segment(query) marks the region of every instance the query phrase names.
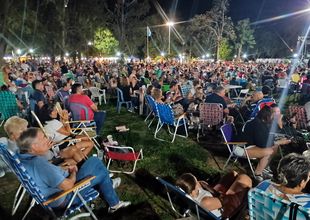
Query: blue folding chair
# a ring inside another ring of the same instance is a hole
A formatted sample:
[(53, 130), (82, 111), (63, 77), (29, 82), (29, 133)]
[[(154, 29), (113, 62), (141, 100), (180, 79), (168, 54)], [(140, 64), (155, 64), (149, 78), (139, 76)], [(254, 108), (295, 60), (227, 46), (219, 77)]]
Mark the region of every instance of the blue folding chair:
[[(155, 177), (160, 183), (164, 185), (171, 208), (178, 216), (179, 217), (184, 218), (189, 217), (191, 216), (190, 211), (191, 210), (195, 211), (196, 215), (195, 217), (199, 220), (200, 219), (221, 219), (221, 217), (218, 217), (208, 210), (202, 207), (195, 201), (191, 198), (191, 196), (186, 193), (179, 187), (175, 186), (159, 177)], [(178, 202), (178, 204), (181, 202), (186, 205), (186, 208), (178, 211), (175, 204), (174, 205), (174, 201)], [(171, 196), (172, 192), (175, 197)]]
[(248, 193), (248, 198), (249, 210), (250, 220), (306, 220), (310, 220), (310, 210), (296, 204), (296, 203), (286, 200), (257, 188), (252, 188)]
[[(63, 212), (60, 216), (65, 218), (77, 211), (80, 211), (80, 207), (85, 207), (88, 213), (81, 213), (75, 218), (80, 217), (90, 216), (96, 220), (96, 217), (87, 203), (95, 199), (100, 195), (97, 191), (89, 187), (90, 183), (95, 177), (93, 176), (84, 179), (74, 185), (73, 188), (59, 193), (59, 194), (51, 196), (51, 198), (46, 198), (41, 192), (37, 185), (27, 171), (23, 165), (20, 161), (17, 155), (9, 151), (6, 146), (2, 143), (0, 143), (0, 155), (7, 164), (14, 172), (18, 178), (22, 185), (33, 199), (32, 200), (30, 205), (22, 219), (24, 220), (28, 214), (35, 204), (39, 204), (50, 214), (55, 218), (58, 216), (50, 205), (53, 202), (73, 192), (73, 195), (67, 207), (65, 207)], [(77, 196), (80, 200), (80, 202), (73, 205), (72, 204), (73, 201)], [(84, 197), (80, 193), (81, 190), (87, 190)]]
[(155, 118), (158, 118), (158, 114), (155, 101), (153, 97), (150, 95), (146, 95), (145, 97), (147, 105), (150, 111), (150, 112), (147, 117), (146, 117), (144, 121), (146, 122), (152, 115), (153, 117), (149, 124), (148, 123), (148, 127), (149, 129), (151, 125)]
[(124, 101), (123, 93), (122, 90), (121, 90), (118, 88), (116, 88), (117, 92), (117, 104), (116, 109), (117, 107), (117, 112), (120, 113), (120, 111), (122, 104), (126, 104), (127, 109), (132, 108), (132, 102), (130, 101)]
[[(186, 138), (188, 137), (188, 133), (187, 128), (185, 114), (183, 114), (175, 118), (174, 115), (172, 108), (169, 104), (165, 104), (157, 103), (156, 101), (156, 107), (158, 114), (159, 120), (154, 134), (154, 138), (162, 141), (166, 141), (163, 139), (161, 139), (157, 137), (158, 133), (165, 124), (167, 125), (169, 133), (174, 136), (171, 142), (172, 143), (173, 143), (175, 139), (176, 135)], [(185, 135), (186, 136), (177, 134), (178, 129), (180, 126), (184, 126), (185, 131)], [(175, 130), (174, 129), (174, 133), (173, 134), (170, 130), (170, 126), (173, 126)]]

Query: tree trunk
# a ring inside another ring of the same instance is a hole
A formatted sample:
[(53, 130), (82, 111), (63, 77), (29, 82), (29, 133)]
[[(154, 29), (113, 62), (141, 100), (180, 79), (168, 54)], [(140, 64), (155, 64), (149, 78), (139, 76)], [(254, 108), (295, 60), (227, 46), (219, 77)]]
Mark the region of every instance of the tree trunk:
[(220, 49), (221, 39), (217, 38), (217, 49), (216, 60), (219, 60), (220, 58)]
[(5, 61), (3, 59), (7, 46), (7, 44), (5, 38), (4, 38), (7, 32), (6, 28), (7, 22), (6, 24), (9, 10), (9, 0), (2, 0), (1, 6), (0, 9), (0, 32), (3, 36), (0, 35), (0, 62), (1, 66)]
[(242, 59), (241, 58), (242, 46), (243, 45), (240, 45), (238, 49), (238, 60)]

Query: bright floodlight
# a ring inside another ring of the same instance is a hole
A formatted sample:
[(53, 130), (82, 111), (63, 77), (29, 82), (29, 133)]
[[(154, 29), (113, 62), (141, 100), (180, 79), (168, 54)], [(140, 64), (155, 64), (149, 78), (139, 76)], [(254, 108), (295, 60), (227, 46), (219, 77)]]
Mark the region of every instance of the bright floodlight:
[(33, 53), (34, 51), (34, 49), (30, 48), (29, 51), (29, 53)]
[(207, 52), (206, 57), (209, 58), (210, 56), (209, 52), (208, 54)]
[(237, 55), (234, 55), (234, 58), (237, 58)]
[(122, 53), (118, 52), (117, 51), (116, 56), (120, 56), (121, 54)]
[(205, 55), (203, 55), (202, 58), (205, 59)]
[(165, 56), (165, 52), (161, 52), (160, 54), (161, 56)]
[(91, 40), (90, 42), (89, 40), (88, 45), (91, 46), (92, 44)]
[(170, 26), (174, 26), (174, 22), (172, 21), (168, 21), (166, 24), (166, 25), (172, 27)]
[(65, 56), (69, 56), (69, 53), (67, 52), (66, 51)]
[(292, 57), (297, 58), (298, 56), (298, 54), (296, 53), (292, 55), (294, 56)]
[(22, 52), (21, 49), (17, 49), (16, 52), (19, 56)]
[(242, 58), (243, 56), (243, 58), (247, 58), (247, 54), (243, 54)]

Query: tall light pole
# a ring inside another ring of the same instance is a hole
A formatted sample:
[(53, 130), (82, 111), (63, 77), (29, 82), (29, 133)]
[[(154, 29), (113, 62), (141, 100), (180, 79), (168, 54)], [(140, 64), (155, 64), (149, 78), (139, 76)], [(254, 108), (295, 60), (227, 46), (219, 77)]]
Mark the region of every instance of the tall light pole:
[(174, 22), (170, 21), (165, 24), (167, 25), (169, 29), (168, 42), (168, 53), (170, 56), (171, 52), (171, 28), (174, 24)]

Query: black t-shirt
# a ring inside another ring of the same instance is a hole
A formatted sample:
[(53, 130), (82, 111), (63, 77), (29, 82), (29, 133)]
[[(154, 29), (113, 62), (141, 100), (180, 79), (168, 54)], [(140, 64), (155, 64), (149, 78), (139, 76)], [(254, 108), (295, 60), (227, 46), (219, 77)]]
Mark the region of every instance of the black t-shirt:
[(206, 98), (205, 102), (208, 103), (217, 103), (222, 104), (224, 110), (225, 109), (227, 108), (227, 105), (223, 97), (222, 97), (215, 93), (211, 93), (213, 94), (208, 95)]
[(119, 88), (123, 93), (124, 102), (125, 101), (131, 101), (130, 88), (130, 86), (126, 86), (122, 87), (124, 86), (119, 86)]
[(250, 145), (254, 145), (260, 148), (265, 148), (273, 146), (274, 140), (274, 135), (270, 135), (270, 126), (269, 126), (258, 118), (256, 118), (246, 123), (243, 134), (244, 138), (244, 140), (248, 143), (249, 147)]

